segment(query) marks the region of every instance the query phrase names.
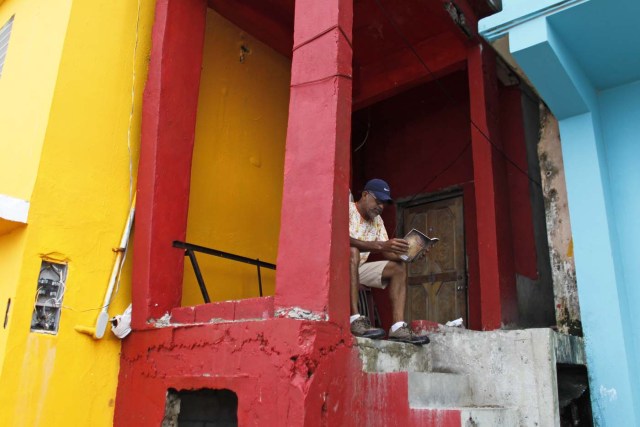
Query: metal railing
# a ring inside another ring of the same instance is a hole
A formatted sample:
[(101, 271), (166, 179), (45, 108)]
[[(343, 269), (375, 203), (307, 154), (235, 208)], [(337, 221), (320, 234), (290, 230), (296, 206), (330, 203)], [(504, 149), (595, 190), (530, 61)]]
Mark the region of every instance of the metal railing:
[(185, 250), (185, 256), (188, 256), (190, 260), (205, 303), (209, 303), (210, 299), (195, 253), (198, 252), (223, 258), (256, 266), (258, 280), (259, 294), (262, 298), (263, 294), (261, 272), (261, 268), (265, 268), (275, 270), (277, 265), (265, 262), (258, 259), (254, 259), (226, 252), (201, 246), (179, 241), (173, 241), (173, 247)]

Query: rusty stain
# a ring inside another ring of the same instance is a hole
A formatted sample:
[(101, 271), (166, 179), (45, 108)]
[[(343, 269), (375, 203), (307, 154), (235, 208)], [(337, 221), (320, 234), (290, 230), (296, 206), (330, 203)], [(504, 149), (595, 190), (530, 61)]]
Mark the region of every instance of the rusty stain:
[(567, 253), (567, 257), (573, 258), (573, 239), (571, 239), (569, 243)]

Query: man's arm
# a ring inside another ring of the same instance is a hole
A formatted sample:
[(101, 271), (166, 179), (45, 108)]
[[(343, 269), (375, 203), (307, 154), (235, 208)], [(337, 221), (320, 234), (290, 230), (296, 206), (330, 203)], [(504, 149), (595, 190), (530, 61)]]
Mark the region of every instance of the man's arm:
[(407, 252), (409, 248), (407, 240), (395, 238), (384, 241), (362, 241), (354, 238), (350, 238), (350, 246), (358, 249), (363, 252), (375, 252), (382, 253), (387, 260), (400, 261), (399, 255), (401, 255)]

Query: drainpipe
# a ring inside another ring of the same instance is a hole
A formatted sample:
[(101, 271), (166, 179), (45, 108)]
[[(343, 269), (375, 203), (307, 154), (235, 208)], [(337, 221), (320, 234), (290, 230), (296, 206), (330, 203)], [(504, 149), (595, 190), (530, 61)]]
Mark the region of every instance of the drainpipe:
[(129, 213), (122, 235), (119, 247), (113, 249), (116, 254), (116, 256), (101, 310), (97, 317), (95, 327), (89, 327), (79, 325), (75, 327), (76, 332), (84, 333), (91, 336), (95, 339), (101, 339), (104, 335), (106, 328), (109, 323), (109, 317), (108, 310), (113, 294), (113, 292), (121, 270), (123, 258), (126, 252), (135, 212), (136, 195), (134, 194)]

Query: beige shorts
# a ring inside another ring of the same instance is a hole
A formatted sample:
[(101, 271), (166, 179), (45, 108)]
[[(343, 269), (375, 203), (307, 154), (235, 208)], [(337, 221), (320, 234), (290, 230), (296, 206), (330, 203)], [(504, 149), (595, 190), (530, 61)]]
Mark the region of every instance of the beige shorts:
[(359, 266), (359, 279), (360, 283), (368, 287), (384, 289), (388, 286), (388, 279), (382, 280), (382, 273), (384, 269), (389, 261), (376, 261), (374, 262), (368, 262), (363, 264)]

